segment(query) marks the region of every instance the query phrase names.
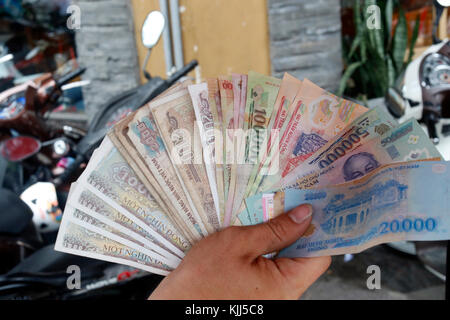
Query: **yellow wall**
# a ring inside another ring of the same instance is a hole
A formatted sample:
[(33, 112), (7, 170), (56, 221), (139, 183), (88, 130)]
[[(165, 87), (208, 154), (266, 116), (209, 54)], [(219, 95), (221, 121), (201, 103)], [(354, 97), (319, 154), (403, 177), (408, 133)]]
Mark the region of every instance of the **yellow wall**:
[[(233, 72), (246, 73), (251, 70), (270, 75), (269, 35), (266, 0), (180, 0), (180, 15), (182, 27), (183, 50), (185, 63), (193, 59), (198, 59), (200, 66), (200, 74), (203, 79), (221, 74), (229, 74)], [(140, 30), (146, 16), (150, 11), (159, 9), (159, 0), (131, 0), (134, 19), (139, 60), (142, 66), (146, 51), (141, 42)], [(166, 72), (162, 37), (160, 41), (153, 50), (147, 70), (153, 75), (165, 76)]]

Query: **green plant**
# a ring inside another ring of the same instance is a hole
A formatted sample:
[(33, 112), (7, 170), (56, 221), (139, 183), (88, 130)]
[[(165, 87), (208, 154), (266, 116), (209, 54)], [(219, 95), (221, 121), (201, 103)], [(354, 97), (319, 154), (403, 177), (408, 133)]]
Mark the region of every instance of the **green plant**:
[[(338, 94), (344, 94), (360, 98), (372, 98), (384, 96), (389, 87), (393, 85), (397, 77), (401, 74), (412, 59), (418, 34), (419, 22), (419, 16), (417, 17), (409, 47), (409, 53), (405, 62), (405, 57), (408, 46), (408, 33), (406, 17), (398, 0), (355, 0), (354, 9), (354, 22), (357, 33), (353, 39), (343, 39), (343, 55), (346, 68), (342, 77)], [(377, 5), (380, 9), (380, 28), (369, 28), (366, 23), (373, 13), (367, 10), (371, 5)], [(393, 15), (396, 10), (398, 14), (398, 22), (393, 33), (392, 28)], [(354, 83), (352, 88), (348, 83)]]

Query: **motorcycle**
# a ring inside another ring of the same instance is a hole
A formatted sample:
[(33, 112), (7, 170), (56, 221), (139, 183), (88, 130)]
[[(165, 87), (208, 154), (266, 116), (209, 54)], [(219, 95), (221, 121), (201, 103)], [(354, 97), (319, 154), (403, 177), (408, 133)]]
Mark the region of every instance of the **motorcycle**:
[[(445, 160), (450, 160), (450, 40), (440, 40), (437, 36), (437, 28), (444, 9), (450, 6), (450, 2), (443, 0), (434, 0), (434, 5), (436, 9), (436, 19), (433, 25), (433, 44), (418, 57), (411, 62), (403, 74), (398, 78), (393, 87), (389, 88), (385, 101), (388, 110), (401, 124), (411, 118), (417, 119)], [(423, 262), (426, 269), (441, 279), (445, 281), (450, 258), (450, 247), (447, 241), (425, 242), (403, 242), (392, 243), (388, 244), (395, 249), (408, 254), (415, 255)]]
[(446, 160), (450, 160), (450, 41), (446, 40), (442, 41), (437, 38), (437, 27), (444, 8), (450, 6), (445, 1), (439, 0), (434, 0), (437, 14), (433, 29), (433, 40), (434, 44), (430, 47), (417, 58), (410, 63), (405, 71), (397, 80), (395, 85), (389, 89), (385, 99), (388, 109), (394, 117), (398, 119), (400, 124), (411, 118), (415, 118), (420, 122), (438, 149)]
[[(9, 105), (11, 119), (29, 125), (19, 129), (29, 135), (14, 135), (4, 140), (1, 145), (0, 170), (0, 183), (2, 176), (7, 177), (9, 172), (2, 174), (7, 166), (22, 167), (13, 179), (4, 179), (5, 181), (18, 179), (19, 183), (8, 189), (1, 188), (0, 206), (12, 209), (0, 214), (0, 274), (0, 297), (12, 299), (75, 299), (89, 297), (103, 297), (111, 295), (133, 298), (146, 298), (162, 278), (133, 268), (58, 252), (53, 250), (58, 224), (62, 214), (60, 209), (64, 202), (64, 197), (54, 192), (67, 188), (72, 177), (79, 174), (85, 164), (110, 128), (127, 115), (156, 97), (196, 67), (198, 63), (194, 60), (170, 76), (167, 80), (144, 73), (148, 81), (144, 84), (121, 94), (107, 102), (97, 113), (92, 120), (88, 131), (84, 133), (71, 127), (51, 130), (41, 130), (45, 124), (38, 113), (46, 110), (53, 98), (42, 99), (45, 94), (39, 93), (35, 86), (28, 84), (22, 104), (18, 109)], [(142, 41), (149, 51), (146, 62), (151, 51), (158, 41), (165, 25), (164, 15), (155, 10), (147, 16), (141, 31)], [(56, 175), (52, 169), (53, 161), (43, 163), (43, 155), (69, 156), (74, 159), (64, 167), (64, 171)], [(79, 285), (73, 288), (69, 285), (68, 278), (73, 266), (82, 271)], [(73, 73), (49, 86), (42, 92), (55, 96), (62, 83), (76, 74)], [(38, 167), (25, 178), (24, 167), (32, 167), (31, 163), (39, 163)], [(36, 105), (45, 107), (32, 108), (33, 104), (28, 101), (34, 101)], [(37, 137), (50, 139), (42, 143)], [(84, 70), (76, 70), (77, 77)], [(16, 96), (9, 101), (18, 101)], [(8, 128), (14, 131), (13, 123)]]

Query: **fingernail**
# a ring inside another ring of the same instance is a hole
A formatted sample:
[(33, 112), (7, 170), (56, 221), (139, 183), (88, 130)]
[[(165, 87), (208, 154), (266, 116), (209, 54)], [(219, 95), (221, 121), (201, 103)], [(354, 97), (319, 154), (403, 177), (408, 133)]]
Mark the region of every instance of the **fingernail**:
[(298, 224), (302, 223), (312, 215), (313, 210), (311, 205), (309, 204), (305, 204), (296, 208), (289, 212), (289, 216), (292, 220), (294, 222)]

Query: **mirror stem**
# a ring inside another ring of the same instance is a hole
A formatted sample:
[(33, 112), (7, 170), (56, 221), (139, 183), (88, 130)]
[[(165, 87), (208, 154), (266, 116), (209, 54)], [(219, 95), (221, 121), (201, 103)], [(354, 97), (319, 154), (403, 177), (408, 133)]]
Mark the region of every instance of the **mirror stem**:
[(149, 80), (151, 79), (151, 75), (146, 71), (146, 67), (148, 63), (152, 49), (150, 48), (149, 48), (142, 67), (142, 71), (146, 79)]
[(440, 39), (438, 38), (437, 31), (439, 24), (444, 8), (443, 6), (439, 4), (437, 0), (435, 0), (433, 1), (435, 8), (435, 14), (436, 12), (435, 20), (433, 24), (432, 32), (433, 44), (435, 44), (440, 43)]

